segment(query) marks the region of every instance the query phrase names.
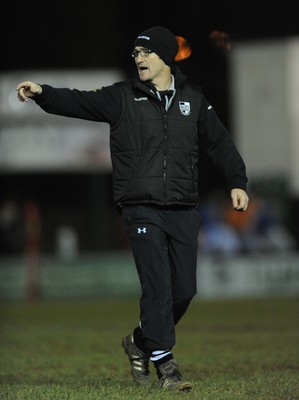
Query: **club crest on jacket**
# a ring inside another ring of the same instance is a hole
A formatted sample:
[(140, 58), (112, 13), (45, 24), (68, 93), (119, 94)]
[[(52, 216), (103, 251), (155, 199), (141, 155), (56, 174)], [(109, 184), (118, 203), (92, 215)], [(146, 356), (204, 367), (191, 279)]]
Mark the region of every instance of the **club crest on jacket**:
[(184, 101), (179, 101), (179, 107), (182, 115), (186, 116), (190, 115), (191, 111), (191, 109), (190, 102)]

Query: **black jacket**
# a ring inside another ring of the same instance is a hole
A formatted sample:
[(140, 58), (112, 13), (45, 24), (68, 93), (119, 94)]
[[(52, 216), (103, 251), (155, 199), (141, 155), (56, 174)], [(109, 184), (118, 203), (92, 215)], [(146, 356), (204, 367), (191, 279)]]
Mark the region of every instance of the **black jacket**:
[(149, 85), (143, 83), (137, 78), (126, 82), (122, 82), (94, 91), (82, 91), (66, 89), (55, 89), (44, 84), (42, 93), (33, 99), (47, 112), (60, 115), (101, 122), (110, 123), (110, 145), (113, 171), (114, 197), (116, 204), (150, 204), (164, 206), (178, 205), (187, 206), (197, 205), (198, 199), (199, 167), (199, 149), (202, 148), (225, 177), (229, 188), (240, 188), (245, 190), (247, 181), (244, 162), (223, 125), (219, 120), (211, 105), (206, 100), (199, 86), (189, 82), (177, 67), (174, 71), (176, 92), (167, 113), (164, 107)]

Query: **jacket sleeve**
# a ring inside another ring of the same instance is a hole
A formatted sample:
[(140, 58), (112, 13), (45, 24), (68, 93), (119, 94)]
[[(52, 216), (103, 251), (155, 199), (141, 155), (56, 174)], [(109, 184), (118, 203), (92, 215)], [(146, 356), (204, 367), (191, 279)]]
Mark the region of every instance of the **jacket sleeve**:
[(220, 120), (212, 107), (204, 97), (203, 102), (200, 112), (199, 119), (199, 141), (201, 146), (210, 159), (215, 166), (225, 178), (229, 189), (238, 188), (242, 189), (246, 191), (247, 187), (247, 180), (245, 163), (232, 140), (228, 132)]
[(47, 113), (93, 121), (104, 122), (112, 124), (118, 119), (121, 112), (121, 98), (118, 87), (114, 85), (91, 91), (82, 91), (75, 89), (71, 90), (66, 88), (57, 89), (47, 85), (42, 85), (42, 93), (33, 98), (38, 105)]

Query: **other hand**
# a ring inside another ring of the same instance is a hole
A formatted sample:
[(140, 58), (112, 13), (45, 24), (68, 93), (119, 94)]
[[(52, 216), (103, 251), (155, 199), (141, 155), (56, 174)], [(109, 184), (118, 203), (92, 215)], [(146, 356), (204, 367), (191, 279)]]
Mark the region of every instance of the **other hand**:
[(247, 194), (244, 190), (237, 188), (231, 190), (231, 196), (233, 208), (237, 211), (246, 211), (249, 202), (249, 198)]

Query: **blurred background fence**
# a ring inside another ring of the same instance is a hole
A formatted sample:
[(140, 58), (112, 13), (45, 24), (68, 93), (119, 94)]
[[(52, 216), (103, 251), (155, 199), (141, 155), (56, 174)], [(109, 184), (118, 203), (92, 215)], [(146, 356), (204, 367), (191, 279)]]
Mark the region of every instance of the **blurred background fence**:
[[(131, 254), (126, 251), (114, 253), (106, 252), (96, 255), (83, 255), (74, 260), (65, 260), (55, 257), (41, 257), (33, 279), (30, 261), (20, 257), (14, 257), (0, 258), (0, 300), (5, 301), (75, 300), (110, 298), (139, 297), (140, 291), (139, 284)], [(231, 258), (222, 255), (212, 256), (200, 256), (198, 262), (198, 271), (197, 275), (198, 287), (198, 298), (275, 297), (299, 295), (299, 261), (296, 253), (281, 254), (240, 256)]]

